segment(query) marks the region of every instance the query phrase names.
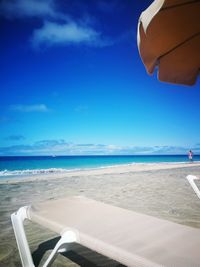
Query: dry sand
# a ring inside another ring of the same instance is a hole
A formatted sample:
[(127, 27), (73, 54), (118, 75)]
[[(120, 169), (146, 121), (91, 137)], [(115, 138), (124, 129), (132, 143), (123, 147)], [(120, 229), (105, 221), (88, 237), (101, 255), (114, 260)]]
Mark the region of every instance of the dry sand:
[[(21, 206), (50, 199), (53, 199), (75, 195), (81, 195), (128, 209), (162, 218), (194, 227), (200, 228), (200, 201), (192, 190), (188, 182), (185, 178), (189, 173), (200, 177), (200, 164), (196, 163), (190, 164), (188, 163), (158, 164), (141, 164), (127, 165), (105, 168), (81, 171), (68, 172), (61, 174), (44, 175), (19, 178), (5, 179), (0, 181), (0, 267), (16, 267), (21, 265), (11, 224), (10, 217), (11, 213), (15, 211)], [(71, 251), (64, 256), (59, 255), (52, 266), (84, 266), (88, 267), (95, 266), (122, 266), (117, 263), (78, 245), (74, 245)], [(30, 246), (34, 256), (35, 262), (39, 262), (44, 251), (52, 246), (57, 240), (55, 234), (30, 222), (26, 222), (26, 229)], [(43, 260), (47, 257), (49, 252), (44, 255)], [(36, 249), (40, 243), (40, 250)], [(47, 240), (51, 240), (45, 243), (43, 242)], [(200, 182), (196, 184), (200, 186)]]

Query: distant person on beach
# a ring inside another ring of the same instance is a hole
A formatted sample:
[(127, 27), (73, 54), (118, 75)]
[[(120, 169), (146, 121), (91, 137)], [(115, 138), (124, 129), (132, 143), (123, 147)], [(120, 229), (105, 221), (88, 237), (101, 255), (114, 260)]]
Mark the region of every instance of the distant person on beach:
[(193, 160), (193, 152), (190, 150), (188, 154), (189, 161), (192, 162)]

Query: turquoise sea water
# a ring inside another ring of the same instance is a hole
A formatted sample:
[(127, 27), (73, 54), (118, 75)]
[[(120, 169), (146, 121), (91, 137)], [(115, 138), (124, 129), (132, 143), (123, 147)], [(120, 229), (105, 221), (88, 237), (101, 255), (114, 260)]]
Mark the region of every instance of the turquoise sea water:
[[(0, 157), (0, 177), (19, 175), (37, 174), (57, 172), (61, 172), (69, 170), (93, 168), (104, 167), (123, 164), (146, 163), (172, 162), (188, 162), (187, 155), (161, 155), (137, 156), (132, 156), (55, 156), (57, 157), (49, 156), (34, 156), (4, 157)], [(196, 155), (194, 158), (195, 161), (200, 161), (200, 155)]]

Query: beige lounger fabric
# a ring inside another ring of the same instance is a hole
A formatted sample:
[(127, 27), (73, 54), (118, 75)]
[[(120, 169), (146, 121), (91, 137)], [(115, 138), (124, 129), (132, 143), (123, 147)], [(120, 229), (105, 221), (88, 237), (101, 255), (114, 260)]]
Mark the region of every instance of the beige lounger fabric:
[(123, 264), (129, 266), (144, 266), (149, 267), (164, 266), (189, 267), (200, 266), (200, 230), (152, 217), (109, 205), (82, 197), (74, 197), (70, 198), (49, 201), (29, 208), (28, 215), (31, 220), (52, 230), (60, 234), (67, 230), (73, 230), (77, 235), (77, 242), (100, 253), (118, 261)]

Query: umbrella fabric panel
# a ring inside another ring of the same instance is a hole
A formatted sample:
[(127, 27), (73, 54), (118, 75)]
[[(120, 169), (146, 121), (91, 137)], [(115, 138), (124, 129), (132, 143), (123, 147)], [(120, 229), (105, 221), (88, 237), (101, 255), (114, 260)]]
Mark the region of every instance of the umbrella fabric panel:
[(170, 7), (174, 7), (178, 5), (180, 6), (183, 5), (189, 5), (194, 3), (195, 2), (199, 2), (199, 0), (165, 0), (164, 5), (163, 3), (163, 8)]
[[(199, 72), (200, 64), (200, 42), (199, 38), (200, 32), (200, 1), (165, 1), (160, 10), (159, 1), (156, 1), (159, 11), (150, 7), (149, 8), (148, 12), (143, 12), (140, 19), (139, 28), (139, 46), (140, 54), (144, 63), (148, 73), (152, 74), (156, 65), (159, 65), (159, 79), (165, 81), (177, 83), (190, 84), (194, 83)], [(148, 25), (146, 25), (147, 17), (151, 16), (152, 18)], [(170, 68), (170, 65), (172, 67), (171, 71), (167, 72)], [(157, 14), (151, 14), (151, 11)]]
[[(191, 85), (194, 84), (199, 73), (200, 59), (200, 35), (199, 35), (184, 44), (163, 57), (160, 58), (159, 65), (159, 69), (158, 76), (159, 80), (169, 82), (179, 83)], [(171, 62), (175, 62), (172, 65)]]

